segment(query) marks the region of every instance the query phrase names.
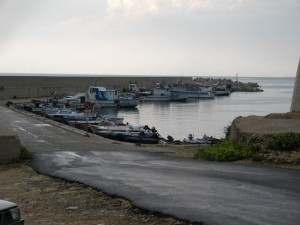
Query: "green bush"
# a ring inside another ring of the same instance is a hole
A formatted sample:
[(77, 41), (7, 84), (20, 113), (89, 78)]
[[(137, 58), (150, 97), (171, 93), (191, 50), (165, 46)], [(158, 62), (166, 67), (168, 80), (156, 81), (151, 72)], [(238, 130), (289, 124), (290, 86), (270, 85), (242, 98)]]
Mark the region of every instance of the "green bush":
[(238, 160), (251, 158), (254, 153), (260, 150), (260, 146), (259, 145), (249, 144), (240, 144), (233, 142), (229, 140), (225, 140), (215, 145), (208, 147), (207, 148), (198, 150), (194, 158), (197, 159), (213, 161), (234, 161)]
[(231, 124), (229, 125), (224, 127), (224, 133), (226, 138), (228, 138), (230, 133), (231, 127), (232, 125)]
[(33, 156), (31, 151), (28, 150), (25, 146), (21, 146), (21, 159), (25, 160), (30, 159), (32, 159)]
[(269, 149), (283, 151), (292, 151), (297, 150), (300, 146), (300, 134), (298, 134), (294, 132), (285, 132), (283, 133), (279, 133), (274, 135), (269, 138), (267, 148)]

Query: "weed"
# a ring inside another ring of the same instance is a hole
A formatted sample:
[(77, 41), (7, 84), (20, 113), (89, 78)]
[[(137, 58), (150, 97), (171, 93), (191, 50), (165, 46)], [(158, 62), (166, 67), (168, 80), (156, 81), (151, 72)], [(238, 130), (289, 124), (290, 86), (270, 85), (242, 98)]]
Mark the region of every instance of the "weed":
[(292, 151), (297, 150), (300, 146), (300, 134), (298, 134), (294, 132), (282, 132), (284, 133), (279, 133), (272, 136), (268, 139), (268, 141), (267, 148), (270, 149), (282, 151)]
[(194, 158), (199, 159), (213, 161), (234, 161), (243, 159), (247, 159), (252, 157), (254, 153), (260, 150), (260, 145), (248, 144), (239, 144), (235, 142), (233, 142), (229, 140), (224, 140), (217, 144), (206, 148), (204, 149), (198, 150), (194, 157)]

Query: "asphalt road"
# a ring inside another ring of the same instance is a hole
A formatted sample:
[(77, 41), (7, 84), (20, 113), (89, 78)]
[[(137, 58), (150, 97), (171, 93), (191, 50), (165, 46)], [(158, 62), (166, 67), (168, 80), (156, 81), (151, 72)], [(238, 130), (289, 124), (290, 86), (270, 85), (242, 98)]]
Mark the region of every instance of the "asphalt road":
[(146, 151), (141, 147), (128, 144), (120, 144), (110, 141), (104, 141), (84, 136), (30, 117), (19, 114), (0, 106), (0, 123), (4, 124), (17, 132), (23, 144), (35, 152), (35, 157), (29, 164), (37, 171), (44, 174), (81, 182), (99, 189), (109, 194), (123, 197), (132, 201), (135, 206), (152, 211), (170, 215), (193, 222), (215, 225), (246, 225), (250, 224), (295, 225), (300, 225), (300, 170), (295, 170), (230, 163), (220, 163), (177, 159), (165, 157), (159, 154)]

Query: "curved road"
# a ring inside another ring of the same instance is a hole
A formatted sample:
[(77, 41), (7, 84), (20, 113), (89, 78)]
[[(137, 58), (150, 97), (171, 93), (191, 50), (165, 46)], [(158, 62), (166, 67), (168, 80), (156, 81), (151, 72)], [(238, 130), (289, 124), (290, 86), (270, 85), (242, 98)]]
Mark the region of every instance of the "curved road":
[(207, 162), (201, 161), (183, 160), (165, 157), (157, 153), (153, 153), (142, 147), (128, 144), (119, 144), (99, 138), (91, 138), (75, 133), (41, 120), (14, 112), (0, 106), (0, 123), (4, 124), (17, 132), (23, 144), (35, 152), (35, 157), (29, 164), (38, 172), (71, 180), (78, 181), (102, 190), (112, 195), (120, 196), (130, 200), (135, 206), (155, 212), (166, 214), (192, 222), (216, 225), (233, 225), (247, 224), (300, 225), (300, 170), (284, 169), (240, 164)]

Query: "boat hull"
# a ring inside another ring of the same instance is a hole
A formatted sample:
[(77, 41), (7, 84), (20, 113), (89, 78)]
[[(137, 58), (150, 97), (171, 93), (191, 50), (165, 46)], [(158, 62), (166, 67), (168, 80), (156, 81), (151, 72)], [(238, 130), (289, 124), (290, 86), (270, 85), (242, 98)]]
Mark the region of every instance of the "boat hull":
[(212, 92), (200, 91), (202, 92), (192, 91), (171, 91), (175, 93), (176, 93), (180, 95), (185, 95), (189, 97), (190, 98), (211, 98), (211, 99), (215, 98), (215, 94)]
[(137, 135), (121, 133), (117, 133), (115, 134), (109, 134), (108, 137), (109, 137), (116, 140), (126, 142), (136, 143), (143, 144), (158, 144), (159, 140), (159, 138), (158, 137), (154, 137), (150, 135), (145, 134), (143, 135), (139, 134)]
[(146, 96), (144, 99), (144, 101), (157, 101), (161, 102), (178, 101), (185, 101), (189, 98), (188, 97), (187, 95), (169, 96), (157, 96), (153, 95), (151, 96)]

